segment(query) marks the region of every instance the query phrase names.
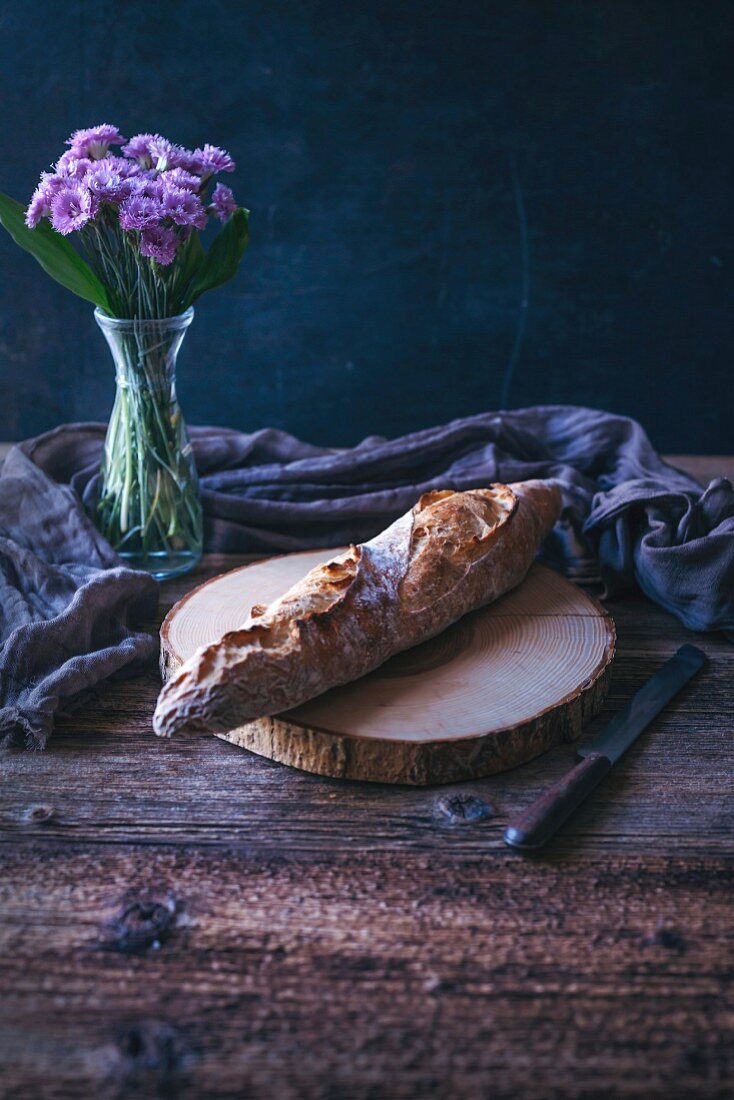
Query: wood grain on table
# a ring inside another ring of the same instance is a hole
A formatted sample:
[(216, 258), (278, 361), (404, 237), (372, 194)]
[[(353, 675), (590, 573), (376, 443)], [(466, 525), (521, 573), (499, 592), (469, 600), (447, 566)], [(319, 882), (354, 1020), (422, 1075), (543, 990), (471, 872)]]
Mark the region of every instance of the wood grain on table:
[[(0, 1095), (11, 1097), (378, 1097), (731, 1097), (734, 1087), (733, 759), (734, 649), (721, 635), (694, 635), (642, 597), (608, 602), (620, 635), (610, 697), (593, 733), (684, 640), (702, 646), (711, 664), (660, 716), (543, 854), (530, 860), (505, 848), (500, 837), (509, 817), (567, 769), (574, 758), (569, 744), (507, 774), (447, 788), (409, 789), (327, 780), (285, 768), (204, 735), (163, 742), (152, 737), (150, 719), (158, 685), (156, 674), (106, 686), (77, 713), (64, 717), (44, 754), (15, 753), (3, 759), (0, 792)], [(164, 585), (161, 614), (190, 586), (244, 559), (209, 557), (195, 576)], [(734, 474), (734, 459), (720, 459), (716, 472)]]

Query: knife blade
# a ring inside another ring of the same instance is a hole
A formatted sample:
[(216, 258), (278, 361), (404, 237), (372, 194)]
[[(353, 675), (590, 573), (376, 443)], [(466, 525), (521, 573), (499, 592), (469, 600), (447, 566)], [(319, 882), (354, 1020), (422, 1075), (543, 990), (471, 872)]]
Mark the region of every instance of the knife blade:
[(547, 790), (526, 810), (506, 827), (503, 839), (508, 845), (521, 851), (536, 851), (545, 845), (578, 806), (608, 773), (621, 756), (668, 703), (707, 661), (705, 654), (696, 647), (688, 644), (681, 647), (674, 656), (659, 668), (656, 672), (589, 744), (576, 750), (580, 762)]

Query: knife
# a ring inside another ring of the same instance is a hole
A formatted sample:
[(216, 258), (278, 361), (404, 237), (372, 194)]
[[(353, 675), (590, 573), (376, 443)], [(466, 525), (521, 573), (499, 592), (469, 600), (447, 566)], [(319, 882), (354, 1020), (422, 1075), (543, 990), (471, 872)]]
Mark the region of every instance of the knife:
[(547, 790), (527, 809), (508, 825), (504, 833), (505, 843), (523, 852), (535, 852), (545, 845), (572, 813), (609, 772), (611, 768), (661, 710), (703, 666), (708, 658), (699, 648), (686, 644), (660, 668), (613, 718), (591, 743), (576, 752), (581, 761)]

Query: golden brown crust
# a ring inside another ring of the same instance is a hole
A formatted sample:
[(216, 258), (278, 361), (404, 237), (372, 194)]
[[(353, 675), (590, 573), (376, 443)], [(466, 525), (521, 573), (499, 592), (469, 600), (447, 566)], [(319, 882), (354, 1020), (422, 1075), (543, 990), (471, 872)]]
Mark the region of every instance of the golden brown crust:
[(413, 509), (368, 543), (354, 547), (317, 568), (266, 609), (257, 606), (243, 627), (198, 650), (161, 692), (153, 723), (157, 734), (164, 736), (185, 728), (230, 729), (250, 718), (281, 713), (333, 687), (369, 673), (395, 653), (433, 637), (468, 612), (493, 601), (523, 579), (560, 509), (560, 493), (551, 483), (531, 482), (458, 492), (447, 490), (425, 494)]

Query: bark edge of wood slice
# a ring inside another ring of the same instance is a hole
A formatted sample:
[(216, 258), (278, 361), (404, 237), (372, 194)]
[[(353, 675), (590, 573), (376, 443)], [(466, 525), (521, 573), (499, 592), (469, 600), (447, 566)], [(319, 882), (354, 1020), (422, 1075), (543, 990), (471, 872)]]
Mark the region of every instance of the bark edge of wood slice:
[[(522, 764), (561, 742), (574, 740), (605, 702), (617, 638), (612, 618), (599, 603), (553, 570), (535, 564), (522, 584), (489, 607), (472, 613), (431, 641), (397, 655), (376, 671), (283, 714), (255, 719), (219, 737), (257, 754), (306, 771), (330, 777), (397, 784), (433, 785), (483, 777)], [(215, 577), (189, 592), (170, 610), (161, 627), (161, 671), (164, 681), (199, 647), (242, 624), (254, 603), (269, 603), (320, 562), (339, 552), (328, 548), (260, 560)]]

